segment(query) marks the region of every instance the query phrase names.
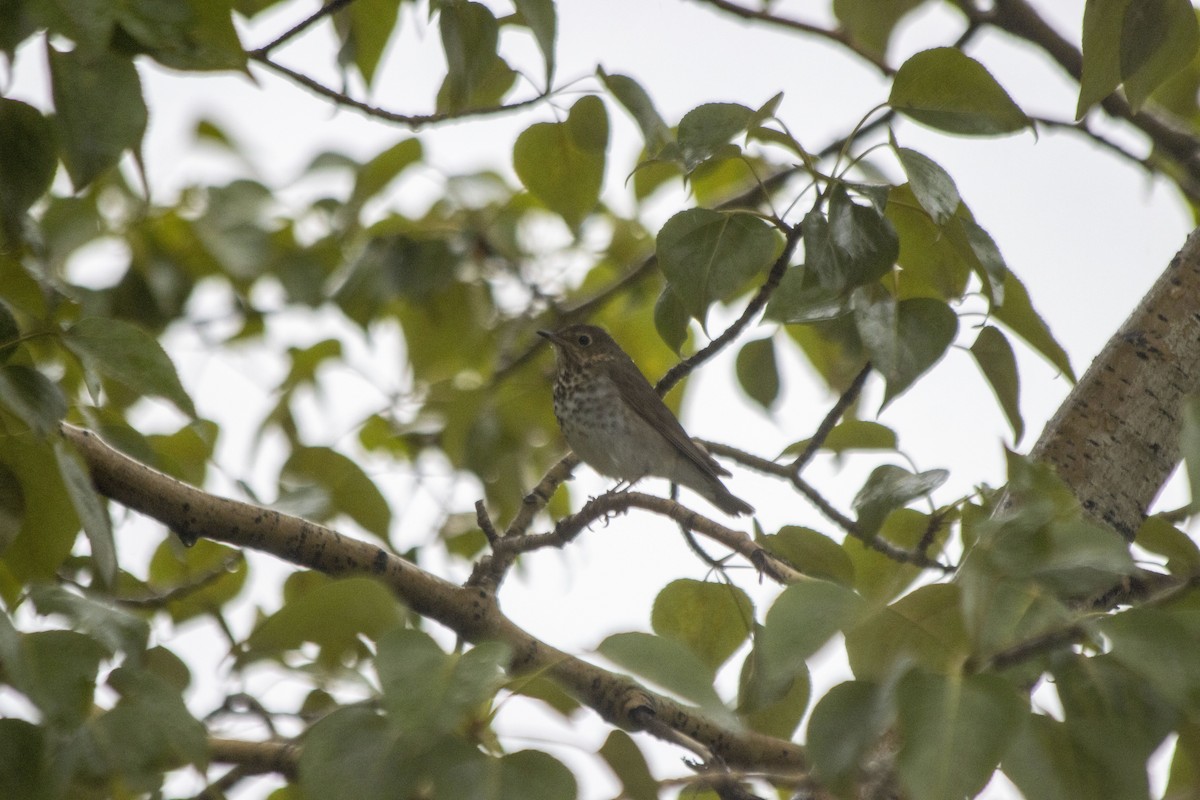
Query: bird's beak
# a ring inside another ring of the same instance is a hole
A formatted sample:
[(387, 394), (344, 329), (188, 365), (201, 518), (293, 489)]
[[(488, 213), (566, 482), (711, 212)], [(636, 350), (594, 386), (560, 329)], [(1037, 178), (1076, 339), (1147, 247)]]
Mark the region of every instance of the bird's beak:
[(560, 342), (558, 335), (553, 332), (544, 329), (540, 329), (535, 332), (540, 336), (548, 341), (553, 345), (559, 344)]

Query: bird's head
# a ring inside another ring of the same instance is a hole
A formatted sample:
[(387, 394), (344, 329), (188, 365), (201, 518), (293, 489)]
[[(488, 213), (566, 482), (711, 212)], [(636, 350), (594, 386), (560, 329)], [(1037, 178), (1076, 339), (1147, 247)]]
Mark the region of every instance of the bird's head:
[(566, 327), (557, 331), (537, 330), (538, 334), (549, 341), (554, 348), (560, 365), (574, 364), (579, 365), (610, 359), (622, 352), (617, 344), (605, 330), (595, 325), (579, 324)]

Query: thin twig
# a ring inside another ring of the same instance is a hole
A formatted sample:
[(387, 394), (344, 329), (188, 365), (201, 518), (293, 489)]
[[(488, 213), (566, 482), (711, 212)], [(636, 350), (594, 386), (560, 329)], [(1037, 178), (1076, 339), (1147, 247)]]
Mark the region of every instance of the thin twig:
[(302, 33), (319, 20), (336, 12), (351, 4), (355, 0), (332, 0), (305, 19), (267, 44), (248, 53), (251, 58), (266, 57), (269, 52)]
[(812, 436), (803, 452), (788, 466), (798, 475), (824, 443), (830, 433), (840, 420), (847, 409), (858, 399), (864, 384), (872, 369), (872, 365), (868, 362), (863, 367), (827, 414)]

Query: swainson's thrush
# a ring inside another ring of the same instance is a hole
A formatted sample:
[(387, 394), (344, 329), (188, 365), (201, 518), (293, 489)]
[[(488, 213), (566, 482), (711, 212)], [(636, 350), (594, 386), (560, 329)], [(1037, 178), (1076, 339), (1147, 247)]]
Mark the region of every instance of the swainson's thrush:
[(754, 512), (750, 505), (733, 495), (719, 479), (730, 474), (690, 437), (628, 355), (604, 329), (590, 325), (574, 325), (555, 332), (537, 331), (555, 347), (557, 367), (553, 391), (554, 411), (568, 444), (582, 460), (600, 473), (631, 484), (647, 476), (662, 477), (693, 490), (732, 516)]

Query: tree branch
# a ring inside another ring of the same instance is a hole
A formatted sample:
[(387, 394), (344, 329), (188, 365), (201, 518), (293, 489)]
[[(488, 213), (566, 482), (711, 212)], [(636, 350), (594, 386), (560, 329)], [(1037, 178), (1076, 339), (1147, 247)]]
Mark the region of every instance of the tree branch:
[(804, 750), (790, 742), (749, 731), (727, 729), (679, 703), (644, 689), (631, 680), (602, 669), (537, 640), (502, 614), (494, 596), (479, 587), (459, 587), (374, 544), (347, 537), (327, 527), (252, 504), (214, 496), (164, 474), (110, 447), (92, 432), (63, 423), (62, 435), (75, 446), (89, 467), (95, 487), (103, 495), (160, 521), (181, 536), (208, 538), (269, 553), (294, 564), (335, 576), (370, 575), (387, 584), (413, 611), (447, 626), (468, 641), (503, 641), (513, 652), (511, 668), (515, 674), (542, 673), (616, 726), (631, 730), (643, 730), (642, 718), (649, 713), (704, 745), (725, 763), (737, 767), (804, 769)]

